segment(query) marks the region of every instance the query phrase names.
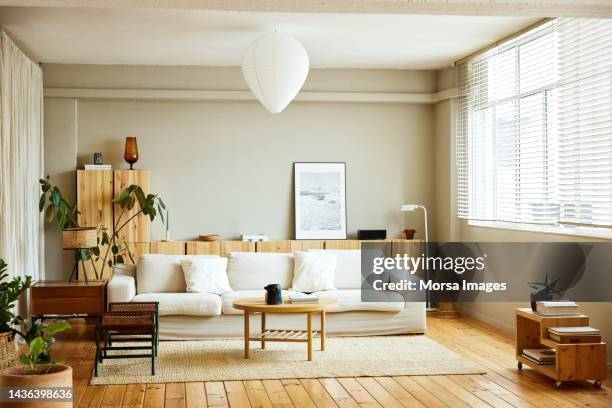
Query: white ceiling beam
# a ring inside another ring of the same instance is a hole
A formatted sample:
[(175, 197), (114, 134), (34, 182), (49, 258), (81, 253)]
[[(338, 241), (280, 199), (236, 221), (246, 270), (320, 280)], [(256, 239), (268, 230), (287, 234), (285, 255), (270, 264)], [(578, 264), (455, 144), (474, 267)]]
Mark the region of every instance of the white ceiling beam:
[(141, 8), (199, 10), (282, 12), (345, 13), (423, 14), (434, 15), (475, 15), (498, 16), (559, 17), (612, 17), (612, 2), (608, 0), (457, 0), (450, 1), (444, 0), (278, 0), (107, 0), (0, 0), (0, 5), (10, 6), (55, 7)]

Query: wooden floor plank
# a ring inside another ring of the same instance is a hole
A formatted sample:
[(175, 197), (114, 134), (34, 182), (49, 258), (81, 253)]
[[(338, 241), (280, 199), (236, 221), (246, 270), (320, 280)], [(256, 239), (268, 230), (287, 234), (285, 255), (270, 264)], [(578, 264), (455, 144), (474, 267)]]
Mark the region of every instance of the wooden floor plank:
[(147, 384), (146, 386), (144, 399), (143, 406), (145, 408), (163, 408), (165, 401), (165, 384)]
[(342, 408), (358, 408), (359, 404), (357, 403), (337, 380), (333, 378), (323, 378), (319, 380), (319, 381), (337, 405)]
[(422, 403), (400, 385), (391, 378), (389, 377), (375, 377), (376, 381), (399, 402), (402, 406), (407, 407), (426, 407)]
[(295, 407), (311, 408), (315, 408), (317, 406), (314, 402), (310, 397), (308, 393), (298, 379), (282, 379), (281, 382)]
[(124, 394), (126, 390), (126, 385), (107, 385), (105, 392), (100, 404), (100, 408), (116, 408), (121, 406)]
[(80, 401), (78, 407), (83, 408), (97, 408), (100, 406), (106, 387), (107, 386), (87, 386), (83, 396)]
[(242, 381), (224, 381), (224, 384), (229, 406), (233, 408), (247, 408), (252, 406), (250, 402), (244, 385)]
[(430, 376), (429, 378), (433, 379), (436, 382), (441, 386), (448, 392), (450, 392), (469, 406), (476, 408), (488, 408), (491, 406), (473, 394), (468, 391), (460, 385), (450, 379), (446, 376), (439, 375), (441, 376)]
[(386, 408), (401, 408), (402, 404), (397, 400), (378, 383), (374, 378), (368, 377), (361, 377), (356, 379), (369, 394), (373, 396), (377, 401), (381, 405)]
[(228, 407), (228, 401), (225, 390), (223, 382), (206, 382), (205, 385), (206, 394), (208, 407)]
[(146, 387), (146, 384), (130, 384), (127, 385), (121, 407), (126, 408), (140, 408), (143, 406)]
[(203, 382), (190, 382), (185, 384), (185, 402), (186, 408), (193, 408), (206, 407), (207, 403), (205, 387)]
[(262, 382), (270, 399), (274, 408), (290, 408), (294, 407), (293, 402), (292, 404), (291, 399), (287, 393), (280, 380), (263, 380)]
[(330, 396), (325, 389), (317, 379), (302, 379), (300, 381), (308, 393), (311, 398), (319, 408), (326, 408), (337, 407), (337, 405)]
[(243, 382), (246, 390), (247, 395), (252, 407), (263, 408), (271, 408), (272, 404), (270, 399), (267, 394), (262, 382), (259, 380), (249, 380)]
[(393, 377), (394, 381), (395, 381), (417, 399), (422, 404), (429, 408), (444, 408), (448, 406), (442, 402), (427, 389), (422, 386), (414, 380), (414, 377), (402, 376), (397, 377)]
[(362, 407), (365, 406), (373, 407), (380, 406), (376, 400), (365, 390), (361, 384), (359, 384), (355, 378), (337, 378), (338, 381), (345, 389)]
[(165, 408), (185, 408), (185, 395), (186, 397), (185, 383), (166, 383), (165, 402)]
[(466, 408), (470, 406), (464, 402), (459, 398), (450, 392), (449, 392), (430, 377), (428, 376), (416, 376), (412, 378), (418, 383), (418, 384), (427, 389), (446, 405), (450, 407), (457, 408)]

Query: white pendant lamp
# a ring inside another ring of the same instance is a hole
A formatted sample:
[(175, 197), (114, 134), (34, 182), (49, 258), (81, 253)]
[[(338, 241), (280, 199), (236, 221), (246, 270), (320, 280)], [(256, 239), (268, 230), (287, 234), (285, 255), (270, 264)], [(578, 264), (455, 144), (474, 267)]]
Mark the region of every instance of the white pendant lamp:
[(272, 113), (280, 113), (293, 100), (303, 85), (309, 71), (309, 60), (307, 52), (297, 40), (287, 35), (275, 33), (270, 33), (259, 38), (248, 46), (243, 57), (242, 70), (245, 81), (253, 93), (265, 108)]

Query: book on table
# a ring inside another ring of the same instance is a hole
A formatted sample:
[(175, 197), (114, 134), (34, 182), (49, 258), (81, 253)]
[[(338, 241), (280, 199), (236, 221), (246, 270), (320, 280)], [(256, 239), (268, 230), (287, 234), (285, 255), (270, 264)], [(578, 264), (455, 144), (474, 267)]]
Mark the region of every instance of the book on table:
[(317, 295), (313, 294), (309, 294), (298, 292), (294, 293), (290, 293), (289, 298), (290, 303), (318, 303), (319, 299)]
[(577, 304), (571, 301), (541, 301), (536, 303), (536, 309), (537, 313), (543, 316), (580, 316), (579, 307)]
[(546, 348), (547, 349), (523, 349), (522, 356), (538, 364), (542, 364), (546, 365), (551, 364), (555, 364), (556, 352), (554, 349), (550, 349)]
[(583, 326), (577, 326), (575, 327), (549, 327), (548, 332), (551, 339), (560, 343), (601, 343), (601, 335), (599, 330), (591, 327)]

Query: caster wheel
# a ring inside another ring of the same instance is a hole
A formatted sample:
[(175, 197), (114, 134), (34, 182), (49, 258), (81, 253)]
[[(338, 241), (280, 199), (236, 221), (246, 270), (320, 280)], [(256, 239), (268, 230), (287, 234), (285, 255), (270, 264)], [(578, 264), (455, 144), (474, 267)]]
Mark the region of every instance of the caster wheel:
[(554, 387), (557, 389), (560, 389), (562, 384), (562, 382), (561, 381), (557, 381), (554, 383)]
[(522, 362), (518, 362), (517, 366), (519, 370), (521, 370), (523, 366)]
[(601, 388), (602, 386), (603, 381), (601, 380), (597, 380), (594, 382), (594, 386), (597, 388)]

